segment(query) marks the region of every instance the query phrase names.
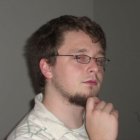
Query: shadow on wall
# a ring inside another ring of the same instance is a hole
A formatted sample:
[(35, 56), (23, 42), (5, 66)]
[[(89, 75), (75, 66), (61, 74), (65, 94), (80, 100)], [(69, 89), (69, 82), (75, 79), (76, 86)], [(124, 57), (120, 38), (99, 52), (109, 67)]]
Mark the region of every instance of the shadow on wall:
[(35, 62), (35, 60), (32, 60), (32, 57), (38, 57), (37, 54), (39, 53), (36, 53), (36, 56), (32, 56), (32, 54), (35, 54), (31, 52), (34, 50), (30, 50), (30, 46), (29, 48), (30, 45), (35, 45), (30, 43), (32, 43), (32, 41), (30, 37), (26, 42), (25, 46), (24, 47), (24, 55), (26, 62), (26, 63), (28, 70), (28, 75), (31, 81), (31, 84), (35, 94), (37, 94), (41, 92), (40, 85), (42, 85), (45, 83), (40, 83), (41, 80), (39, 79), (43, 78), (44, 79), (43, 75), (40, 75), (41, 73), (38, 67), (39, 61), (39, 60)]
[(138, 112), (134, 112), (137, 118), (137, 120), (140, 124), (140, 112), (136, 111)]

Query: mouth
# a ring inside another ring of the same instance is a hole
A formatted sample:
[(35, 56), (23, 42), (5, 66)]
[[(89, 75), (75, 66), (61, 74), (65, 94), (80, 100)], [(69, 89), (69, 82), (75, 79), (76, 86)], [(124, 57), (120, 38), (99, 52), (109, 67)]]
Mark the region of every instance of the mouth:
[(95, 86), (97, 85), (97, 81), (95, 80), (88, 80), (86, 81), (82, 82), (86, 84), (88, 85)]

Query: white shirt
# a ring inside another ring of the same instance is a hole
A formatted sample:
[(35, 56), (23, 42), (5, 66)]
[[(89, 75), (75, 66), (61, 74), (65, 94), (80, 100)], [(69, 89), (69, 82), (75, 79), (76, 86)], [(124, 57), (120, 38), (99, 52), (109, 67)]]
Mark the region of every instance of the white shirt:
[(81, 128), (77, 129), (69, 129), (65, 127), (64, 123), (59, 120), (50, 112), (47, 109), (42, 103), (43, 96), (42, 94), (38, 94), (35, 98), (35, 104), (34, 108), (31, 111), (21, 122), (13, 131), (9, 136), (7, 140), (88, 140), (88, 138), (84, 124)]

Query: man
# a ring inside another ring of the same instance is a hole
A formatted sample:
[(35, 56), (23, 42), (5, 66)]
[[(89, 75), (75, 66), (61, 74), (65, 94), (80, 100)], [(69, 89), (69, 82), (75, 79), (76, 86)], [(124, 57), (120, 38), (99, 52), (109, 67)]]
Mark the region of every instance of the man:
[(40, 94), (35, 97), (35, 105), (33, 109), (15, 129), (8, 138), (8, 140), (89, 140), (116, 140), (118, 133), (118, 113), (113, 106), (112, 103), (107, 103), (97, 98), (100, 90), (104, 75), (105, 69), (105, 64), (109, 61), (106, 57), (106, 42), (104, 33), (98, 24), (86, 17), (78, 17), (67, 15), (51, 20), (40, 28), (28, 39), (25, 51), (30, 70), (32, 77), (39, 87)]

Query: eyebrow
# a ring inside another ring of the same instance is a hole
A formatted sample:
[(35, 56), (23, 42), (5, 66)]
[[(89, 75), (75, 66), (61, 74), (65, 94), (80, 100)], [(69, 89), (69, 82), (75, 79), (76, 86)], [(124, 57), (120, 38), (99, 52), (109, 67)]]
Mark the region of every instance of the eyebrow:
[[(73, 48), (72, 53), (83, 53), (88, 52), (87, 49), (83, 48), (84, 49), (74, 49)], [(105, 55), (105, 51), (104, 50), (100, 50), (98, 53), (98, 54)]]
[(75, 49), (71, 50), (71, 52), (76, 53), (81, 53), (86, 52), (88, 51), (84, 48), (82, 49)]
[(76, 53), (87, 52), (87, 49), (78, 49), (80, 50), (75, 50)]

